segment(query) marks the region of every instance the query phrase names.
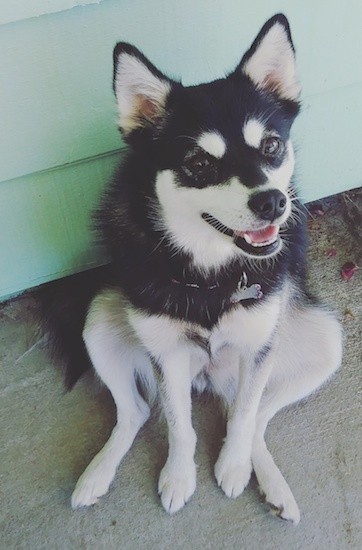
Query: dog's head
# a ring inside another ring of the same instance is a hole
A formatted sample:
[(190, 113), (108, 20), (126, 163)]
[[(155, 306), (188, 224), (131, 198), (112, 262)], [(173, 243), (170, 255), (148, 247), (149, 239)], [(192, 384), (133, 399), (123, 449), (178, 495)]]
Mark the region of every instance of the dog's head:
[(239, 254), (258, 259), (273, 256), (281, 250), (283, 242), (278, 229), (286, 223), (291, 211), (290, 182), (294, 167), (294, 155), (289, 131), (299, 108), (300, 87), (296, 76), (294, 49), (287, 20), (283, 15), (276, 15), (266, 23), (236, 69), (225, 78), (201, 85), (186, 87), (166, 77), (157, 69), (135, 47), (122, 43), (116, 45), (114, 52), (114, 89), (117, 101), (120, 127), (127, 142), (155, 167), (154, 195), (158, 208), (157, 218), (158, 228), (167, 233), (174, 246), (192, 255), (196, 264), (204, 268), (215, 268)]

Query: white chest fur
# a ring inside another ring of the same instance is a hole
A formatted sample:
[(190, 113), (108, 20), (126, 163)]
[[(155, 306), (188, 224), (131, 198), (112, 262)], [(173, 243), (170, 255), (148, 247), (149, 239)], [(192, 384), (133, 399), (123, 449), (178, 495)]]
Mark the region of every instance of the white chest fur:
[(241, 305), (223, 316), (217, 326), (210, 331), (191, 323), (174, 319), (164, 315), (149, 315), (133, 309), (128, 309), (128, 318), (131, 325), (141, 342), (152, 356), (157, 359), (169, 354), (180, 346), (189, 346), (194, 347), (196, 341), (189, 336), (195, 335), (206, 342), (209, 348), (211, 358), (216, 355), (219, 349), (225, 346), (230, 346), (236, 348), (241, 352), (256, 352), (269, 341), (278, 321), (281, 303), (280, 295), (276, 294), (271, 297), (262, 300), (253, 307), (246, 309)]

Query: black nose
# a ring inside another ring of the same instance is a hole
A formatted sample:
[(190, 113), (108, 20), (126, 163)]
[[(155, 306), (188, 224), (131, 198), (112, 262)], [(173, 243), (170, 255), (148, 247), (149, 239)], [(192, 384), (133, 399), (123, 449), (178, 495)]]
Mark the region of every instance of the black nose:
[(248, 205), (253, 212), (260, 218), (264, 220), (273, 221), (282, 215), (285, 211), (287, 203), (287, 199), (285, 195), (278, 190), (274, 189), (254, 194), (249, 201)]

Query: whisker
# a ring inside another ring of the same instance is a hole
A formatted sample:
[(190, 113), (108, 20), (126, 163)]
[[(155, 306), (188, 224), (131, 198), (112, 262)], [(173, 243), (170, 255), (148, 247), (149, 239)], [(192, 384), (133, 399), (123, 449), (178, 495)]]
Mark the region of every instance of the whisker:
[(189, 140), (194, 142), (197, 143), (197, 138), (193, 137), (194, 136), (183, 135), (179, 135), (178, 137), (177, 135), (175, 139), (189, 139)]

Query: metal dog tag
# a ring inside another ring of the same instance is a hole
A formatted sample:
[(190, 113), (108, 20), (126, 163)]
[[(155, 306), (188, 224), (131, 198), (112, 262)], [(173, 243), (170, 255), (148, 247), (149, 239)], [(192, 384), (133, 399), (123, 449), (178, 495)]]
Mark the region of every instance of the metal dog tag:
[(240, 301), (248, 299), (260, 299), (264, 296), (261, 290), (261, 286), (258, 284), (254, 284), (248, 287), (247, 284), (248, 280), (245, 272), (244, 271), (238, 284), (237, 289), (232, 295), (230, 299), (231, 303), (237, 303)]

